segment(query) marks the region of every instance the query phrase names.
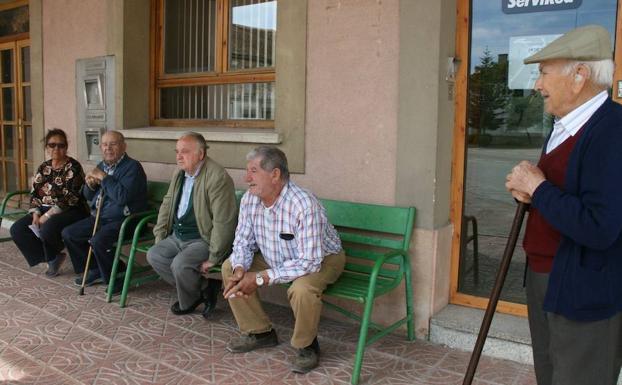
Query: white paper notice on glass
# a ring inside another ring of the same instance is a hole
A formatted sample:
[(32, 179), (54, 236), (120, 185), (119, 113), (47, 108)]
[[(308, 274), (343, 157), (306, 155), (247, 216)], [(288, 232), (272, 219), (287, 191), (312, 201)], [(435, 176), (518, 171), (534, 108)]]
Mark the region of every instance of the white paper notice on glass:
[(32, 224), (28, 226), (31, 230), (37, 237), (37, 238), (41, 238), (40, 233), (39, 227), (35, 225)]
[(544, 35), (530, 36), (510, 37), (508, 61), (509, 61), (508, 78), (508, 88), (513, 89), (532, 89), (539, 75), (539, 67), (537, 63), (527, 65), (523, 64), (523, 59), (537, 52), (552, 41), (562, 35), (558, 34), (555, 35)]

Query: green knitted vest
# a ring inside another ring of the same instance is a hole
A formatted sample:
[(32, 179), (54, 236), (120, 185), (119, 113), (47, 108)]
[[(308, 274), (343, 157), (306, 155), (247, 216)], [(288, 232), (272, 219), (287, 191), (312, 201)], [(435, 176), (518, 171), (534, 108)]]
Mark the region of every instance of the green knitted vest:
[[(183, 241), (186, 241), (200, 238), (200, 234), (195, 217), (193, 205), (193, 190), (190, 195), (187, 209), (183, 216), (178, 219), (176, 212), (173, 226), (173, 230), (176, 237)], [(179, 197), (176, 206), (177, 208), (179, 205), (179, 201), (181, 198), (183, 187), (183, 181), (180, 185), (180, 190), (178, 194)]]

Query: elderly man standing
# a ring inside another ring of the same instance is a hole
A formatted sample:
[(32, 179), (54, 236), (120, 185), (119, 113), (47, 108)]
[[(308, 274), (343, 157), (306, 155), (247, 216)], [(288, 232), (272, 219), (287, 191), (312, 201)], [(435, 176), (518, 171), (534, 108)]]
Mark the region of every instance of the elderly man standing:
[(610, 39), (606, 30), (598, 26), (585, 26), (571, 31), (554, 41), (537, 53), (525, 59), (525, 63), (539, 63), (540, 75), (534, 87), (542, 95), (546, 112), (555, 117), (554, 128), (546, 143), (537, 166), (525, 161), (519, 163), (507, 177), (506, 187), (516, 199), (531, 204), (524, 242), (528, 261), (527, 284), (527, 299), (537, 384), (574, 385), (611, 385), (616, 384), (622, 361), (622, 107), (608, 98), (607, 89), (611, 86), (613, 71)]
[(287, 160), (283, 152), (273, 147), (258, 147), (247, 155), (246, 179), (249, 189), (242, 199), (232, 254), (223, 265), (222, 270), (225, 285), (224, 296), (228, 299), (234, 315), (243, 335), (230, 341), (227, 348), (230, 352), (237, 353), (278, 345), (277, 335), (263, 310), (257, 294), (258, 286), (292, 282), (287, 293), (296, 320), (291, 343), (299, 351), (293, 362), (293, 372), (305, 373), (316, 367), (319, 359), (319, 348), (317, 333), (322, 306), (321, 297), (327, 285), (336, 281), (344, 268), (345, 258), (337, 232), (328, 221), (325, 210), (317, 199), (309, 192), (299, 187), (289, 179)]
[(148, 250), (147, 261), (165, 281), (176, 287), (178, 300), (171, 307), (172, 313), (178, 315), (192, 313), (203, 301), (205, 303), (204, 317), (213, 309), (221, 285), (219, 280), (210, 279), (203, 294), (201, 290), (204, 281), (201, 273), (206, 273), (210, 267), (220, 263), (230, 253), (237, 221), (237, 208), (233, 181), (224, 168), (213, 160), (206, 156), (207, 144), (203, 136), (193, 132), (187, 132), (180, 137), (176, 145), (176, 159), (180, 170), (175, 174), (160, 208), (157, 223), (154, 229), (156, 244)]
[[(146, 176), (141, 164), (126, 154), (126, 145), (123, 135), (116, 131), (107, 131), (102, 135), (100, 147), (102, 152), (103, 160), (85, 176), (85, 183), (82, 192), (86, 199), (90, 201), (91, 216), (75, 223), (63, 229), (62, 237), (68, 251), (76, 274), (84, 271), (89, 244), (92, 246), (96, 263), (90, 264), (85, 284), (86, 286), (109, 281), (115, 250), (112, 244), (117, 240), (120, 227), (125, 217), (133, 213), (146, 210), (147, 206), (146, 200), (147, 192)], [(103, 204), (100, 211), (100, 218), (99, 227), (95, 235), (91, 238), (95, 221), (96, 205), (99, 198), (103, 198)], [(82, 277), (78, 277), (75, 281), (76, 285), (82, 285)], [(115, 284), (115, 289), (120, 290), (122, 283)]]

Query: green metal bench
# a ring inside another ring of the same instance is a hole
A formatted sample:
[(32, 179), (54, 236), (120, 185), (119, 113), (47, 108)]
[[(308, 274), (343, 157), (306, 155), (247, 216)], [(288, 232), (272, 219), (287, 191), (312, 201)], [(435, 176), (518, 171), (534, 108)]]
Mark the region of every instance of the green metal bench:
[[(147, 252), (142, 244), (153, 245), (154, 236), (151, 231), (146, 227), (149, 222), (144, 219), (157, 218), (158, 209), (168, 189), (168, 182), (147, 181), (147, 199), (150, 210), (130, 215), (123, 222), (119, 231), (119, 235), (115, 246), (116, 250), (107, 291), (107, 302), (111, 302), (113, 296), (115, 281), (118, 279), (123, 279), (123, 287), (121, 293), (121, 307), (125, 306), (128, 291), (130, 287), (135, 287), (145, 283), (159, 279), (159, 277), (156, 273), (148, 274), (153, 269), (148, 265), (140, 265), (135, 262), (136, 252)], [(126, 272), (118, 272), (120, 261), (126, 262)], [(133, 232), (128, 231), (137, 220), (138, 222)], [(129, 246), (129, 254), (124, 254), (123, 248)], [(131, 277), (133, 274), (138, 276)]]
[[(25, 215), (28, 211), (28, 209), (24, 207), (25, 201), (22, 196), (26, 195), (30, 195), (30, 190), (21, 190), (19, 191), (8, 192), (2, 201), (0, 208), (0, 225), (2, 224), (2, 220), (5, 219), (12, 221), (16, 221)], [(13, 239), (9, 236), (5, 237), (0, 237), (0, 242), (10, 241)], [(15, 204), (15, 208), (9, 207), (9, 203)], [(6, 211), (8, 207), (10, 211)]]
[[(347, 258), (345, 268), (339, 279), (325, 290), (323, 301), (325, 306), (361, 323), (359, 337), (351, 380), (351, 384), (358, 384), (363, 360), (366, 347), (405, 324), (407, 328), (407, 338), (411, 341), (415, 340), (413, 308), (413, 292), (410, 262), (408, 251), (414, 225), (415, 207), (400, 207), (366, 204), (324, 199), (319, 199), (327, 212), (328, 220), (338, 230)], [(403, 281), (405, 290), (405, 316), (386, 327), (373, 322), (371, 318), (375, 299), (396, 289)], [(327, 301), (326, 296), (354, 302), (364, 305), (362, 314), (354, 313), (339, 305)], [(215, 266), (210, 272), (220, 271), (220, 266)], [(368, 338), (370, 327), (375, 333)]]
[[(324, 300), (325, 306), (361, 323), (351, 383), (358, 384), (365, 348), (369, 345), (406, 323), (408, 340), (414, 340), (413, 303), (413, 293), (410, 262), (408, 251), (413, 229), (415, 213), (415, 207), (396, 207), (320, 199), (326, 209), (329, 221), (337, 228), (347, 257), (345, 270), (337, 281), (326, 289), (323, 297), (332, 297), (364, 304), (362, 315), (356, 314), (340, 306)], [(405, 289), (405, 316), (387, 327), (376, 324), (371, 319), (375, 299), (390, 292), (398, 287), (404, 281)], [(375, 334), (368, 337), (369, 328), (374, 330)]]
[[(324, 296), (355, 302), (364, 305), (362, 314), (356, 314), (339, 305), (323, 300), (326, 306), (361, 323), (351, 383), (358, 384), (365, 348), (374, 342), (405, 324), (407, 329), (407, 340), (414, 340), (413, 295), (410, 261), (408, 250), (414, 225), (415, 207), (397, 207), (321, 199), (322, 204), (326, 209), (329, 221), (337, 228), (347, 257), (347, 262), (343, 273), (337, 281), (326, 289)], [(403, 283), (405, 290), (405, 316), (386, 327), (373, 322), (371, 318), (375, 299), (392, 291)], [(153, 238), (149, 241), (140, 244), (140, 232), (144, 227), (157, 221), (157, 210), (141, 219), (137, 226), (130, 248), (128, 268), (125, 274), (125, 282), (121, 297), (120, 306), (125, 307), (127, 292), (132, 272), (133, 259), (136, 252), (146, 253), (153, 244)], [(245, 191), (236, 190), (236, 197), (238, 206)], [(222, 267), (216, 266), (209, 271), (218, 273)], [(369, 337), (369, 328), (376, 332)]]

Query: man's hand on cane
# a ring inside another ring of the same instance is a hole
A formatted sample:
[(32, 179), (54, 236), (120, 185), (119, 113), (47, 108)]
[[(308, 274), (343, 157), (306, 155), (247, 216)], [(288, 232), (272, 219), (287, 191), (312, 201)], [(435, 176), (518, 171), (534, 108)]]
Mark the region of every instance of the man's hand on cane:
[(546, 179), (542, 171), (538, 167), (527, 161), (522, 161), (516, 165), (506, 177), (505, 187), (512, 195), (516, 199), (521, 202), (529, 204), (533, 194), (539, 185)]
[(107, 175), (104, 171), (97, 167), (94, 167), (90, 172), (86, 174), (85, 178), (85, 182), (91, 190), (95, 190), (97, 186), (99, 186), (100, 185), (102, 181)]

